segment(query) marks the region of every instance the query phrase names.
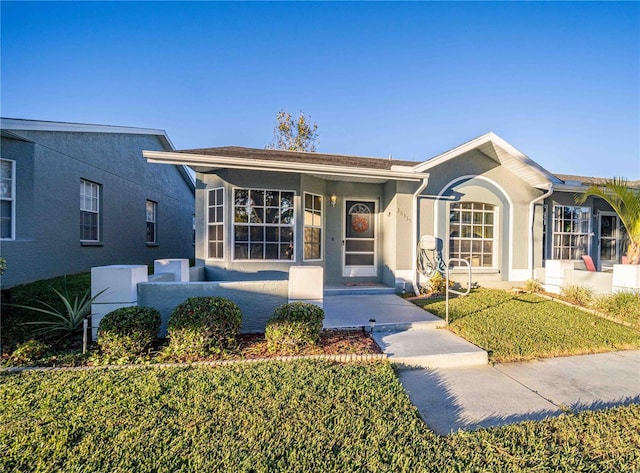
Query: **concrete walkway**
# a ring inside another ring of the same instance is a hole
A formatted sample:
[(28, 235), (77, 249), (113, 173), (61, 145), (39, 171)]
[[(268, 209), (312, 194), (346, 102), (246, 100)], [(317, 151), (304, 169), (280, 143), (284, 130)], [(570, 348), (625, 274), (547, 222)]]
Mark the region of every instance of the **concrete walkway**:
[(537, 420), (567, 412), (595, 409), (640, 402), (640, 351), (632, 351), (554, 358), (528, 362), (488, 365), (486, 352), (448, 331), (440, 328), (445, 324), (441, 319), (393, 294), (363, 289), (356, 291), (336, 291), (324, 298), (325, 328), (374, 328), (373, 337), (391, 361), (399, 364), (398, 377), (426, 424), (438, 434), (445, 435), (455, 431), (497, 426), (528, 420)]
[(427, 426), (440, 435), (444, 435), (460, 430), (473, 430), (484, 427), (493, 427), (528, 420), (538, 420), (563, 413), (598, 409), (640, 402), (640, 351), (624, 351), (610, 353), (554, 358), (527, 362), (432, 370), (424, 369), (398, 370), (398, 376), (413, 403), (418, 409)]
[(486, 351), (481, 349), (449, 331), (442, 329), (444, 321), (419, 307), (393, 294), (374, 293), (372, 289), (372, 293), (357, 292), (327, 296), (324, 300), (325, 319), (324, 328), (333, 328), (362, 327), (366, 330), (373, 330), (373, 338), (392, 362), (408, 366), (434, 368), (486, 365), (489, 360)]

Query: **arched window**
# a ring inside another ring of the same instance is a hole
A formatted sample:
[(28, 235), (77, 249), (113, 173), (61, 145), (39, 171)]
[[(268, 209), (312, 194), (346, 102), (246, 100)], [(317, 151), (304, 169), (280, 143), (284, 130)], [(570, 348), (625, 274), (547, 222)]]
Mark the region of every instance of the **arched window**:
[[(456, 202), (450, 204), (449, 213), (449, 258), (459, 258), (467, 260), (472, 267), (495, 267), (494, 260), (496, 247), (495, 240), (495, 206), (490, 204), (475, 202)], [(460, 265), (453, 263), (452, 267)]]

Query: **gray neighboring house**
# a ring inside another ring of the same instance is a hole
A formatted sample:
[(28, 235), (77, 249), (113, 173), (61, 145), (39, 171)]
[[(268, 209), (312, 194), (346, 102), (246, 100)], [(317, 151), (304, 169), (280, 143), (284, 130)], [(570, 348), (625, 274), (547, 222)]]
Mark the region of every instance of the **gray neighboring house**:
[(574, 203), (574, 194), (584, 192), (593, 179), (553, 175), (494, 133), (488, 133), (423, 162), (235, 147), (164, 151), (147, 150), (143, 154), (150, 163), (189, 165), (196, 173), (196, 261), (205, 267), (207, 281), (287, 279), (291, 265), (323, 266), (325, 286), (349, 284), (380, 283), (400, 290), (408, 289), (422, 278), (417, 269), (418, 244), (423, 236), (432, 234), (444, 259), (463, 258), (472, 266), (474, 281), (486, 286), (507, 286), (527, 280), (549, 260), (581, 261), (582, 255), (591, 255), (599, 268), (620, 261), (622, 254), (620, 219), (603, 200), (591, 198), (581, 206)]
[(142, 150), (171, 151), (173, 146), (164, 130), (1, 118), (1, 173), (0, 254), (7, 262), (8, 268), (1, 278), (3, 288), (41, 279), (87, 271), (94, 266), (117, 264), (149, 264), (159, 258), (192, 258), (194, 254), (193, 240), (194, 182), (187, 169), (180, 165), (166, 166), (147, 163), (142, 156)]

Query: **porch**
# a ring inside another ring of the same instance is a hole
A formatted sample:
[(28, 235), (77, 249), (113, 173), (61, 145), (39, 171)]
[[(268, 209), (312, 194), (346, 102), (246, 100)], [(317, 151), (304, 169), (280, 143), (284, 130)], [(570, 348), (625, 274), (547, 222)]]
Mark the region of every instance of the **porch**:
[(545, 268), (537, 268), (534, 273), (534, 277), (543, 284), (547, 292), (558, 294), (562, 291), (563, 286), (576, 285), (590, 288), (596, 295), (606, 295), (618, 292), (640, 290), (640, 265), (622, 264), (615, 264), (603, 271), (588, 271), (581, 260), (545, 260)]

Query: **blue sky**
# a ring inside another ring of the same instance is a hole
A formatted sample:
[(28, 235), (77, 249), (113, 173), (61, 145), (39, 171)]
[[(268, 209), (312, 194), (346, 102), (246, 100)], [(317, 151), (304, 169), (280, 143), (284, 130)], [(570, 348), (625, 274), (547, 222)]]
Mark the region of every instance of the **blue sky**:
[(1, 115), (6, 117), (164, 128), (177, 148), (236, 145), (262, 148), (271, 141), (275, 114), (281, 109), (306, 112), (319, 125), (319, 152), (425, 160), (491, 130), (554, 173), (640, 178), (640, 3), (347, 3), (85, 2), (1, 2)]

